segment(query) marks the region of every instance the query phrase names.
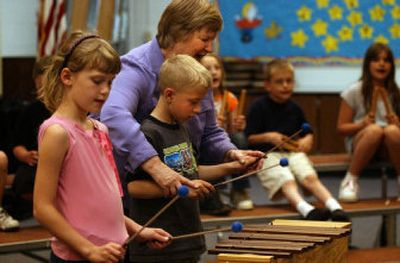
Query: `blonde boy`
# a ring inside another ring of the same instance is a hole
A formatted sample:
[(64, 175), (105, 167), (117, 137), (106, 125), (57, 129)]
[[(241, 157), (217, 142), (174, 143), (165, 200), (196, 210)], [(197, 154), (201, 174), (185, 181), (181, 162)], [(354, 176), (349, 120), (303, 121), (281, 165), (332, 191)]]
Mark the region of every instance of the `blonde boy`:
[[(141, 124), (141, 130), (157, 152), (161, 160), (172, 169), (189, 179), (194, 181), (198, 188), (189, 190), (189, 198), (181, 198), (162, 214), (152, 226), (161, 226), (174, 236), (202, 231), (199, 213), (199, 205), (197, 199), (206, 196), (209, 192), (214, 190), (213, 186), (204, 180), (211, 180), (244, 168), (237, 162), (233, 162), (210, 166), (198, 166), (196, 160), (198, 149), (193, 149), (191, 135), (200, 131), (187, 129), (186, 122), (194, 118), (202, 118), (198, 115), (202, 109), (202, 102), (211, 85), (212, 79), (209, 71), (192, 57), (187, 55), (175, 55), (165, 61), (161, 67), (159, 81), (160, 97), (156, 106), (149, 116)], [(133, 197), (130, 209), (130, 216), (139, 222), (144, 224), (165, 205), (167, 201), (162, 188), (155, 182), (149, 174), (139, 168), (132, 174), (127, 174), (129, 195)], [(131, 247), (130, 254), (132, 262), (156, 262), (168, 259), (168, 262), (197, 262), (205, 249), (204, 237), (193, 237), (189, 240), (175, 240), (167, 248), (157, 251), (148, 249), (141, 244), (136, 243)]]

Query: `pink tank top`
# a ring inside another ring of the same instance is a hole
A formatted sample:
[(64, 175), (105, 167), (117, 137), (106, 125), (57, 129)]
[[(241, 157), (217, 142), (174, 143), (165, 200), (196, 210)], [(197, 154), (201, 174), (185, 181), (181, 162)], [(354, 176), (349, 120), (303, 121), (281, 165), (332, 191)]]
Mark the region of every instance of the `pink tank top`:
[[(128, 235), (125, 225), (125, 221), (121, 199), (122, 192), (118, 176), (112, 156), (110, 143), (106, 126), (98, 121), (92, 120), (94, 124), (94, 130), (85, 130), (75, 122), (60, 117), (52, 116), (41, 125), (39, 133), (39, 143), (46, 129), (50, 126), (56, 124), (60, 125), (67, 131), (69, 138), (69, 148), (66, 154), (59, 177), (56, 204), (60, 212), (71, 225), (83, 236), (96, 245), (103, 245), (109, 242), (123, 244)], [(81, 256), (55, 237), (52, 241), (52, 249), (57, 256), (65, 260), (82, 260)]]

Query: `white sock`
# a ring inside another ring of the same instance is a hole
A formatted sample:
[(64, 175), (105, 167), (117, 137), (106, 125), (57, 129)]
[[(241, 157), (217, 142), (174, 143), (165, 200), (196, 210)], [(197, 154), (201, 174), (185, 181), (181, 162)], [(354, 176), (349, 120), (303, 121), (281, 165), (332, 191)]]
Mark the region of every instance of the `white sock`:
[(341, 205), (337, 202), (337, 200), (331, 197), (331, 198), (328, 199), (325, 203), (325, 207), (329, 209), (332, 212), (336, 210), (341, 209), (342, 211), (342, 209)]
[(344, 179), (346, 182), (350, 180), (354, 181), (352, 182), (357, 182), (358, 180), (358, 176), (354, 175), (348, 171), (347, 172)]
[(300, 214), (304, 217), (306, 217), (311, 210), (315, 209), (316, 208), (305, 201), (303, 200), (299, 202), (296, 206), (296, 208)]

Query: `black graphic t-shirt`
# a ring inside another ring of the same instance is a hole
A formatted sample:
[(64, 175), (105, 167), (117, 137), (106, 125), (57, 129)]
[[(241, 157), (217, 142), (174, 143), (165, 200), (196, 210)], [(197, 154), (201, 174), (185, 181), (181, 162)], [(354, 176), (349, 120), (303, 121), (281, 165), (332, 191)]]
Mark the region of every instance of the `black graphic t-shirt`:
[[(166, 165), (190, 179), (198, 179), (198, 172), (195, 152), (190, 141), (189, 134), (185, 126), (176, 124), (174, 125), (164, 123), (150, 116), (141, 123), (141, 130), (145, 135), (147, 140), (151, 143), (157, 152), (160, 158)], [(180, 198), (176, 202), (157, 218), (157, 220), (150, 227), (159, 227), (165, 230), (174, 236), (202, 231), (198, 201), (186, 198)], [(148, 248), (146, 244), (133, 243), (130, 250), (130, 260), (136, 262), (149, 262), (168, 259), (171, 263), (175, 259), (194, 258), (202, 254), (205, 250), (205, 245), (204, 236), (185, 239), (175, 240), (163, 250), (153, 250)], [(130, 209), (130, 217), (140, 224), (144, 224), (171, 200), (170, 198), (142, 199), (132, 198)], [(142, 169), (138, 168), (134, 173), (127, 176), (128, 183), (135, 180), (153, 180), (151, 176), (144, 172)]]

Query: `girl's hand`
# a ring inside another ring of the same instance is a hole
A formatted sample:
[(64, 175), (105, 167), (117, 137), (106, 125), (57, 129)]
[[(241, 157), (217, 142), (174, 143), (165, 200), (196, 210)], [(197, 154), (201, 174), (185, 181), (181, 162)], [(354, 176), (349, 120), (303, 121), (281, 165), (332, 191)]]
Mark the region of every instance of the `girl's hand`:
[(226, 120), (226, 118), (225, 117), (220, 115), (216, 115), (216, 122), (218, 127), (223, 128), (224, 128)]
[(246, 123), (246, 119), (244, 115), (239, 115), (235, 117), (234, 116), (232, 126), (234, 130), (239, 131), (243, 131), (245, 129)]
[(375, 115), (373, 114), (367, 114), (362, 121), (363, 126), (365, 127), (371, 124), (375, 123)]
[(395, 125), (399, 127), (400, 127), (400, 123), (399, 118), (396, 114), (390, 114), (386, 116), (386, 118), (389, 124)]
[(102, 246), (93, 246), (93, 249), (88, 253), (87, 258), (90, 262), (109, 263), (120, 262), (118, 261), (122, 260), (125, 254), (125, 249), (121, 245), (114, 243), (110, 242)]
[(188, 197), (192, 199), (201, 199), (207, 197), (211, 192), (215, 191), (215, 187), (214, 189), (213, 185), (206, 181), (198, 179), (194, 180), (193, 180), (198, 186), (198, 188), (197, 189), (191, 188), (189, 186), (189, 190)]
[(161, 249), (167, 246), (171, 243), (171, 238), (172, 236), (167, 232), (162, 229), (158, 228), (144, 228), (142, 232), (138, 235), (138, 240), (143, 242), (147, 242), (147, 246), (153, 249)]

